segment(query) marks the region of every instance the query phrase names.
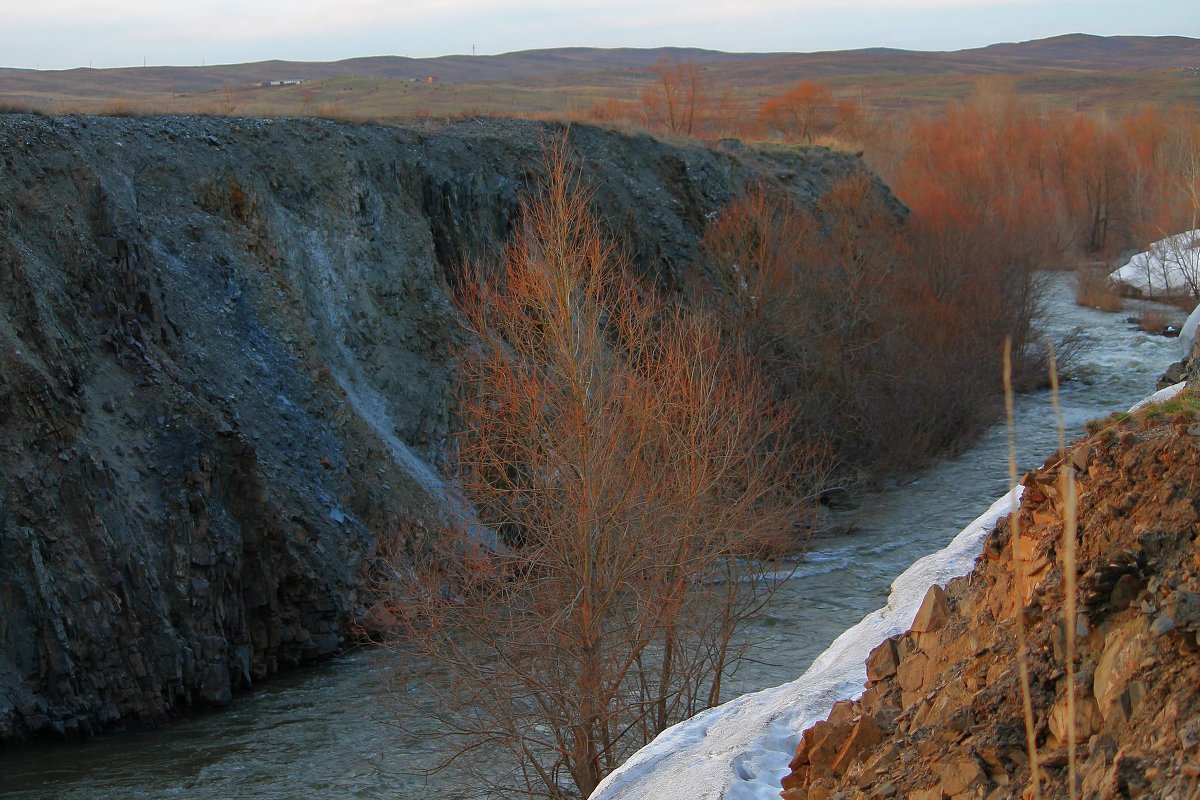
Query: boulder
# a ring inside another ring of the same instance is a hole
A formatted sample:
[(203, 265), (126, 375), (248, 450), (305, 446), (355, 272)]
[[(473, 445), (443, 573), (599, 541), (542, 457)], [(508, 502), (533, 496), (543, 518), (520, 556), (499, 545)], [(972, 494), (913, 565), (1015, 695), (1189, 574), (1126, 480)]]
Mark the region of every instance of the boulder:
[(878, 682), (895, 675), (900, 661), (899, 655), (896, 645), (896, 639), (892, 637), (885, 640), (870, 653), (867, 660), (867, 679), (872, 682)]
[(949, 609), (944, 590), (936, 584), (930, 587), (927, 592), (913, 622), (911, 630), (920, 633), (934, 632), (944, 626), (949, 621)]
[(968, 754), (935, 763), (934, 770), (939, 779), (941, 792), (948, 797), (955, 797), (975, 785), (985, 783), (987, 779), (985, 771), (979, 761)]
[[(1096, 701), (1090, 694), (1077, 697), (1075, 705), (1075, 734), (1077, 743), (1086, 743), (1088, 739), (1102, 729), (1104, 721)], [(1069, 724), (1070, 716), (1067, 697), (1062, 697), (1055, 704), (1050, 714), (1048, 723), (1051, 734), (1064, 746), (1069, 740)]]
[(869, 715), (864, 715), (858, 719), (846, 740), (839, 751), (832, 765), (832, 771), (834, 775), (839, 776), (845, 774), (849, 765), (861, 756), (864, 751), (879, 744), (883, 740), (884, 733), (874, 718)]

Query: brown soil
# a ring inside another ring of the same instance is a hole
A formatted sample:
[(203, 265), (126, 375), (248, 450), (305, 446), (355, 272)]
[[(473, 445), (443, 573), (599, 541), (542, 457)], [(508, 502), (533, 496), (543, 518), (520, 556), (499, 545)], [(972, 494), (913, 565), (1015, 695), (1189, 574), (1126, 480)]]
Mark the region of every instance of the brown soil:
[[(1079, 612), (1076, 624), (1077, 798), (1147, 797), (1185, 800), (1200, 797), (1200, 476), (1200, 402), (1190, 389), (1182, 398), (1130, 415), (1117, 415), (1093, 426), (1094, 433), (1025, 477), (1016, 562), (1028, 580), (1022, 609), (1028, 632), (1028, 659), (1042, 798), (1068, 798), (1067, 699), (1064, 623), (1063, 505), (1058, 480), (1061, 468), (1074, 470), (1078, 484), (1078, 550)], [(1013, 541), (1007, 518), (991, 533), (974, 571), (941, 589), (932, 586), (910, 632), (882, 643), (868, 659), (868, 687), (860, 701), (837, 703), (828, 719), (805, 731), (782, 795), (788, 800), (836, 798), (1029, 798), (1034, 796), (1024, 730), (1016, 642)]]

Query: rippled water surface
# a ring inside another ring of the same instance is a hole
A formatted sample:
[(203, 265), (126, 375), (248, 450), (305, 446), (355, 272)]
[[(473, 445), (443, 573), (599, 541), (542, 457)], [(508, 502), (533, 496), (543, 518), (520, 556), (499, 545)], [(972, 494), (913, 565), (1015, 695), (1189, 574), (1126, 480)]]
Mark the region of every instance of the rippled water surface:
[[(431, 764), (436, 743), (418, 718), (408, 718), (402, 730), (382, 688), (394, 664), (391, 652), (358, 651), (274, 680), (236, 698), (228, 709), (187, 719), (151, 733), (109, 736), (83, 743), (28, 748), (0, 754), (0, 796), (28, 800), (115, 800), (160, 798), (278, 800), (285, 798), (450, 798), (476, 795), (456, 788), (448, 776), (433, 776), (428, 785), (416, 772)], [(759, 689), (795, 678), (842, 631), (885, 602), (891, 580), (916, 559), (941, 547), (1007, 489), (1007, 441), (1003, 424), (992, 428), (971, 450), (920, 475), (902, 487), (865, 498), (859, 510), (839, 513), (839, 521), (855, 528), (851, 534), (817, 542), (793, 580), (782, 583), (770, 613), (754, 624), (751, 658), (729, 685), (736, 691)], [(1082, 327), (1081, 380), (1065, 384), (1061, 398), (1070, 438), (1078, 434), (1087, 420), (1123, 409), (1153, 390), (1156, 377), (1177, 355), (1177, 342), (1140, 333), (1124, 321), (1126, 316), (1081, 309), (1071, 302), (1071, 275), (1051, 277), (1050, 327), (1056, 335)], [(1037, 466), (1056, 446), (1057, 438), (1046, 392), (1019, 397), (1016, 416), (1021, 470)]]
[[(839, 515), (839, 521), (854, 527), (852, 534), (815, 542), (796, 579), (781, 586), (771, 612), (759, 626), (763, 640), (754, 654), (765, 664), (749, 666), (735, 683), (743, 692), (775, 685), (795, 677), (845, 629), (886, 602), (891, 580), (918, 558), (940, 549), (1009, 488), (1007, 427), (1003, 422), (990, 428), (970, 450), (923, 473), (904, 486), (866, 497), (860, 509)], [(1180, 357), (1178, 340), (1148, 335), (1126, 321), (1135, 312), (1109, 313), (1082, 308), (1073, 303), (1074, 276), (1062, 272), (1049, 275), (1046, 330), (1058, 341), (1074, 332), (1079, 342), (1078, 379), (1064, 383), (1059, 397), (1068, 441), (1082, 434), (1086, 421), (1126, 408), (1155, 390), (1155, 382), (1166, 366)], [(1014, 409), (1019, 469), (1021, 473), (1040, 465), (1057, 447), (1058, 437), (1048, 391), (1019, 395)], [(1163, 309), (1169, 318), (1186, 316), (1176, 309)]]

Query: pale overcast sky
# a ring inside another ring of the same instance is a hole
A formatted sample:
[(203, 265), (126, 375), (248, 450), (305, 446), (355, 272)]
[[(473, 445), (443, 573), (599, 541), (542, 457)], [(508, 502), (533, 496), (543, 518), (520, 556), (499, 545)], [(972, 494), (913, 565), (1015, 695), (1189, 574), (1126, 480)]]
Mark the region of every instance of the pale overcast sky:
[(949, 50), (1070, 33), (1200, 36), (1200, 11), (1195, 0), (817, 0), (690, 0), (610, 0), (604, 3), (576, 4), (566, 0), (339, 0), (0, 0), (0, 66), (50, 69), (172, 64), (229, 63), (274, 59), (323, 61), (370, 55), (428, 56), (475, 52), (483, 54), (562, 46), (634, 47), (689, 46), (730, 51), (810, 51), (882, 46), (924, 50)]

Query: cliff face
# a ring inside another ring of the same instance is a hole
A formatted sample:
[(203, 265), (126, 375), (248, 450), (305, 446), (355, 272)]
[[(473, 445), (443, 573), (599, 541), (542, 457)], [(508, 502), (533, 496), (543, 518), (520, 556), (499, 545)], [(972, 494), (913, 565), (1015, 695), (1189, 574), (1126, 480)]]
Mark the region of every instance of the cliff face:
[[(1028, 631), (1028, 659), (1042, 798), (1067, 798), (1069, 724), (1066, 666), (1067, 628), (1073, 627), (1076, 653), (1075, 716), (1078, 798), (1194, 798), (1200, 782), (1200, 497), (1200, 403), (1194, 393), (1095, 425), (1095, 433), (1025, 478), (1018, 539), (1006, 519), (991, 533), (973, 573), (929, 591), (909, 633), (880, 643), (867, 661), (868, 685), (860, 701), (838, 703), (828, 718), (805, 731), (783, 786), (786, 800), (838, 798), (1032, 798), (1032, 769), (1026, 750), (1016, 644), (1016, 614), (1022, 614)], [(1064, 507), (1057, 476), (1061, 470), (1074, 470), (1078, 484), (1078, 618), (1071, 627), (1063, 623)], [(1024, 577), (1024, 595), (1014, 592), (1016, 570)]]
[[(540, 144), (556, 132), (548, 126), (485, 119), (428, 131), (298, 120), (50, 118), (0, 115), (0, 742), (36, 735), (69, 735), (162, 720), (186, 706), (226, 704), (234, 691), (285, 667), (336, 650), (365, 601), (361, 588), (365, 568), (382, 538), (404, 548), (402, 532), (435, 525), (445, 500), (435, 466), (450, 425), (451, 355), (459, 339), (449, 295), (464, 259), (497, 250), (515, 222), (520, 194), (537, 182)], [(757, 154), (668, 145), (587, 128), (569, 132), (602, 216), (627, 241), (644, 273), (667, 287), (680, 281), (705, 221), (747, 181), (767, 176), (811, 201), (837, 176), (862, 169), (857, 159), (819, 150), (767, 160)]]

